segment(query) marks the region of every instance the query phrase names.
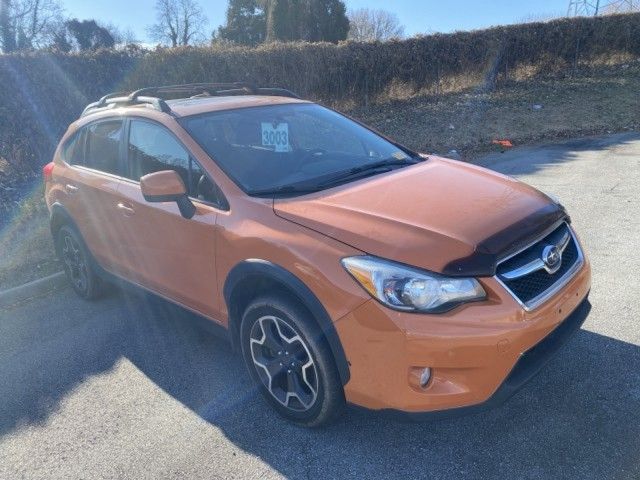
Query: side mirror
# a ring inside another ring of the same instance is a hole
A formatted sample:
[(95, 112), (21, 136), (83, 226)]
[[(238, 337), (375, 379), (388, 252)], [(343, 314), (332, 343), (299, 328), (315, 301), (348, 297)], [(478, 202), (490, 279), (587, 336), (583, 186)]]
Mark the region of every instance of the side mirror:
[(178, 173), (172, 170), (164, 170), (143, 176), (140, 180), (140, 185), (143, 196), (147, 202), (176, 202), (183, 217), (189, 219), (193, 217), (196, 211), (195, 207), (188, 197), (185, 185)]

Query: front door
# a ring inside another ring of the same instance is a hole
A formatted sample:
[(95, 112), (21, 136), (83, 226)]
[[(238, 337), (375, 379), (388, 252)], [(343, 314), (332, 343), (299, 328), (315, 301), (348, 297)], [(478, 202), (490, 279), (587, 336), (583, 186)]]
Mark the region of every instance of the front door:
[[(203, 185), (203, 170), (171, 132), (159, 124), (149, 121), (134, 119), (130, 121), (128, 141), (127, 173), (119, 188), (119, 208), (123, 223), (123, 240), (128, 266), (127, 277), (137, 283), (199, 312), (214, 318), (219, 318), (215, 260), (216, 224), (219, 209), (198, 193), (198, 187)], [(139, 179), (146, 174), (163, 170), (174, 170), (181, 176), (196, 208), (196, 212), (192, 219), (183, 219), (175, 202), (151, 203), (145, 201), (140, 190)]]

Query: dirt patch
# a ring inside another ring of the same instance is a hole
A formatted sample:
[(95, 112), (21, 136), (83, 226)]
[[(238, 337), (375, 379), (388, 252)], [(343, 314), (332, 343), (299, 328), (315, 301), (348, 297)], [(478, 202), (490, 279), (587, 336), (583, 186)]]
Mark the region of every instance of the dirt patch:
[(508, 139), (516, 146), (579, 136), (627, 131), (640, 129), (640, 63), (634, 62), (617, 67), (588, 71), (566, 78), (540, 78), (508, 83), (488, 93), (478, 89), (438, 96), (415, 96), (400, 100), (391, 100), (368, 107), (352, 107), (343, 110), (406, 145), (421, 152), (446, 154), (452, 150), (457, 150), (463, 158), (473, 158), (479, 154), (496, 148), (491, 142), (496, 139)]

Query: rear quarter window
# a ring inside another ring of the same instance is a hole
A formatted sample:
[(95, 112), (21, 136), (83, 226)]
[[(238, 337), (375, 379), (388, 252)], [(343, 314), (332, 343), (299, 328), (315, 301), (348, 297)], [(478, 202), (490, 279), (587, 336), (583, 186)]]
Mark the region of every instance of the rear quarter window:
[(120, 149), (123, 133), (123, 122), (120, 120), (111, 120), (92, 124), (87, 127), (86, 142), (86, 157), (85, 155), (86, 166), (104, 172), (112, 174), (119, 175), (120, 171)]
[(86, 129), (84, 128), (75, 133), (66, 143), (63, 147), (62, 152), (62, 158), (67, 164), (74, 165), (84, 165), (85, 150), (84, 152)]

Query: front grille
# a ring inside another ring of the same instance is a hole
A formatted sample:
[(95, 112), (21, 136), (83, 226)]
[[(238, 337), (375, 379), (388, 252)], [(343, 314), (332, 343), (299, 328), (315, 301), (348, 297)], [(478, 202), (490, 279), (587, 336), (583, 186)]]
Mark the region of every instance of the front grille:
[[(560, 289), (579, 269), (583, 262), (583, 255), (568, 224), (564, 223), (555, 230), (523, 251), (499, 264), (497, 271), (497, 277), (512, 295), (517, 299), (529, 310), (538, 306)], [(542, 261), (543, 253), (546, 246), (561, 245), (568, 235), (568, 240), (561, 257), (561, 263), (553, 273), (549, 273)]]

